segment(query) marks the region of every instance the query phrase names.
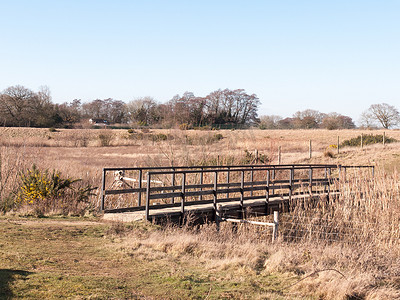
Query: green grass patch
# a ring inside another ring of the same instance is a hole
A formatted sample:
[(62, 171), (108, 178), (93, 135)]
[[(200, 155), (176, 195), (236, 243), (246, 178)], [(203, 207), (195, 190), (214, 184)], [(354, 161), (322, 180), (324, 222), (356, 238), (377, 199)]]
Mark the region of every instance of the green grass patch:
[(222, 270), (204, 267), (204, 262), (189, 254), (166, 253), (164, 251), (127, 243), (125, 237), (130, 235), (143, 236), (144, 241), (152, 232), (160, 230), (159, 227), (142, 223), (128, 224), (108, 224), (90, 221), (64, 218), (51, 218), (43, 219), (19, 218), (7, 219), (3, 217), (0, 220), (0, 292), (6, 299), (17, 298), (45, 299), (64, 298), (125, 299), (147, 297), (167, 299), (182, 299), (259, 298), (285, 299), (285, 286), (294, 280), (286, 275), (274, 275), (256, 271), (248, 267), (233, 265)]

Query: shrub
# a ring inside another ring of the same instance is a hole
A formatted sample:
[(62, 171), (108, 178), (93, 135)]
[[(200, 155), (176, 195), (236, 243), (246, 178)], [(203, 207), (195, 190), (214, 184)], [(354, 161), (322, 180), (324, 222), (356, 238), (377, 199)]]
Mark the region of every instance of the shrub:
[(81, 214), (89, 208), (89, 197), (95, 188), (90, 185), (82, 185), (75, 187), (82, 179), (63, 178), (60, 172), (53, 170), (51, 173), (47, 170), (41, 171), (34, 164), (32, 168), (20, 173), (20, 184), (15, 199), (15, 209), (19, 206), (28, 206), (33, 207), (37, 215), (42, 215), (49, 211), (61, 210), (63, 214), (76, 213)]
[(43, 172), (38, 169), (33, 164), (32, 169), (20, 174), (21, 184), (19, 192), (18, 191), (17, 201), (24, 204), (32, 204), (39, 201), (45, 199), (61, 197), (67, 188), (71, 188), (72, 184), (77, 181), (69, 178), (62, 179), (59, 173), (54, 171), (50, 175), (47, 170)]
[[(368, 135), (363, 135), (363, 145), (367, 145), (381, 143), (383, 142), (383, 135), (375, 135), (372, 134)], [(340, 145), (341, 147), (348, 146), (360, 146), (361, 144), (361, 135), (354, 138), (343, 141)], [(397, 140), (393, 138), (387, 137), (385, 137), (385, 143), (390, 143), (397, 142)]]
[(151, 135), (151, 139), (154, 141), (163, 141), (168, 140), (168, 136), (166, 134), (160, 133), (159, 134), (153, 135)]
[(269, 159), (267, 155), (263, 154), (258, 154), (258, 161), (256, 161), (256, 159), (255, 154), (247, 150), (244, 150), (245, 154), (240, 163), (243, 164), (251, 164), (258, 163), (265, 164), (269, 162)]
[(218, 141), (224, 138), (224, 136), (222, 134), (218, 133), (219, 134), (215, 134), (214, 137), (215, 140)]
[(112, 138), (113, 140), (113, 135), (111, 133), (107, 133), (105, 132), (100, 134), (99, 135), (100, 145), (104, 147), (110, 146), (111, 144)]

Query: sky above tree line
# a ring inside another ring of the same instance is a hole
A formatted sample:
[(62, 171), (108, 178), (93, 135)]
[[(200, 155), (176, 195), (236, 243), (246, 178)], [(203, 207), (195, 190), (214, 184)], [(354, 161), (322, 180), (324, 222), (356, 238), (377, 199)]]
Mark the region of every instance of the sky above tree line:
[(0, 24), (1, 36), (0, 59), (0, 90), (19, 84), (35, 90), (44, 84), (50, 88), (54, 102), (59, 103), (80, 99), (84, 101), (110, 98), (129, 101), (138, 97), (151, 96), (162, 103), (189, 90), (197, 96), (204, 96), (217, 89), (245, 89), (247, 93), (257, 95), (261, 102), (259, 114), (289, 116), (300, 110), (313, 109), (328, 113), (332, 111), (351, 116), (357, 122), (361, 113), (374, 103), (388, 103), (399, 108), (400, 50), (400, 2), (394, 1), (152, 1), (118, 0), (114, 1), (40, 0), (35, 1), (17, 0), (13, 1), (0, 1)]

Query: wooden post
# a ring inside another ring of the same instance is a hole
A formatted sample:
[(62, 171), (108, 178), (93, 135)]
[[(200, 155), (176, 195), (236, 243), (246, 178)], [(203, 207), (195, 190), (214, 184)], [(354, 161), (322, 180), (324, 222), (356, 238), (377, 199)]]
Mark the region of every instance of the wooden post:
[(279, 211), (274, 211), (274, 222), (272, 238), (272, 242), (274, 242), (276, 241), (278, 237), (279, 223)]
[(183, 222), (185, 207), (185, 191), (186, 187), (185, 185), (186, 177), (186, 173), (182, 173), (182, 182), (181, 199), (181, 212), (182, 224)]
[(312, 141), (310, 138), (309, 143), (309, 159), (313, 158), (312, 157)]
[(216, 230), (219, 231), (220, 229), (220, 223), (222, 219), (222, 205), (219, 204), (217, 207), (215, 220), (216, 224)]
[(145, 217), (147, 221), (150, 221), (149, 213), (150, 199), (150, 194), (151, 176), (149, 171), (147, 174), (147, 180), (146, 197), (146, 202)]
[(310, 166), (309, 173), (309, 185), (311, 194), (312, 194), (312, 190), (313, 176), (313, 170)]
[(328, 183), (329, 181), (328, 188), (328, 192), (327, 196), (329, 202), (330, 199), (330, 195), (331, 185), (331, 168), (329, 168), (328, 171), (328, 181), (329, 179)]
[(241, 171), (241, 180), (240, 197), (240, 204), (241, 218), (242, 216), (244, 201), (244, 171)]
[[(228, 166), (227, 171), (227, 184), (228, 184), (227, 188), (229, 189), (230, 177), (230, 169)], [(226, 196), (228, 199), (230, 195), (229, 196), (229, 192), (228, 193), (227, 191)]]
[(266, 190), (265, 207), (265, 214), (268, 215), (269, 205), (269, 191), (270, 175), (270, 170), (267, 170), (267, 179)]
[[(203, 186), (202, 188), (203, 182), (204, 179), (203, 178), (204, 172), (203, 174), (204, 168), (201, 168), (200, 177), (200, 182), (201, 188), (200, 186), (200, 191), (203, 191)], [(202, 201), (203, 196), (201, 194), (199, 197), (200, 202), (201, 201)]]
[(292, 198), (293, 188), (294, 170), (294, 168), (293, 166), (290, 170), (290, 174), (289, 183), (290, 187), (289, 188), (289, 202)]
[(363, 132), (361, 135), (361, 149), (363, 149)]
[(106, 178), (106, 172), (103, 168), (102, 181), (101, 198), (101, 208), (100, 206), (101, 211), (104, 211), (105, 205), (105, 190), (106, 182), (105, 184)]
[(337, 136), (337, 154), (341, 153), (340, 152), (340, 138), (341, 137)]
[[(253, 187), (254, 171), (254, 170), (253, 166), (252, 168), (251, 166), (250, 182), (251, 180), (251, 187), (252, 189)], [(251, 188), (250, 194), (250, 196), (253, 196), (253, 191)]]
[(385, 130), (383, 133), (383, 146), (385, 146), (385, 141), (386, 143), (385, 138)]
[(280, 166), (281, 162), (281, 146), (279, 146), (278, 149), (278, 163)]
[(214, 182), (213, 199), (213, 206), (215, 214), (216, 214), (217, 210), (217, 186), (218, 176), (218, 172), (215, 172), (214, 175)]
[(259, 150), (255, 149), (255, 164), (258, 164), (258, 151)]
[[(141, 168), (139, 171), (138, 186), (140, 190), (142, 187), (142, 182), (143, 172)], [(141, 190), (138, 194), (138, 206), (142, 206), (141, 205), (142, 191), (141, 193)]]
[[(172, 168), (173, 171), (172, 176), (172, 186), (175, 186), (175, 168)], [(172, 197), (171, 203), (175, 203), (175, 197)], [(172, 192), (175, 192), (175, 188), (173, 188)]]

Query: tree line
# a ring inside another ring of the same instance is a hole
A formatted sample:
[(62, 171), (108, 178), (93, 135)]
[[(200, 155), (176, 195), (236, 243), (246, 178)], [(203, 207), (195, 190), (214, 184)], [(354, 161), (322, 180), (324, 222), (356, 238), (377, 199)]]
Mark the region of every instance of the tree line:
[[(322, 128), (331, 130), (338, 129), (351, 129), (356, 127), (352, 119), (348, 116), (342, 115), (335, 112), (326, 114), (312, 109), (305, 110), (296, 112), (292, 117), (283, 118), (275, 115), (266, 115), (260, 117), (259, 127), (262, 129), (305, 129)], [(367, 110), (362, 113), (359, 121), (362, 128), (376, 128), (381, 127), (387, 129), (393, 128), (400, 124), (400, 114), (396, 107), (385, 103), (373, 104)]]
[(231, 90), (227, 89), (214, 91), (205, 97), (199, 97), (190, 92), (185, 92), (182, 96), (177, 95), (165, 103), (160, 103), (150, 97), (138, 98), (127, 103), (123, 101), (110, 98), (106, 99), (98, 99), (85, 103), (78, 99), (60, 104), (53, 104), (49, 88), (43, 87), (36, 92), (22, 86), (17, 85), (5, 89), (0, 95), (0, 124), (4, 126), (24, 126), (41, 127), (62, 126), (71, 127), (85, 119), (103, 119), (110, 123), (127, 124), (146, 126), (172, 127), (178, 125), (183, 125), (188, 128), (204, 126), (225, 125), (233, 126), (243, 125), (248, 126), (257, 124), (260, 101), (255, 94), (248, 94), (242, 89)]
[[(178, 126), (182, 128), (191, 128), (207, 126), (243, 127), (250, 126), (258, 126), (262, 129), (308, 129), (315, 128), (338, 129), (350, 129), (356, 127), (351, 118), (334, 112), (326, 114), (318, 111), (309, 109), (297, 112), (291, 117), (284, 118), (274, 115), (265, 115), (258, 118), (259, 98), (254, 94), (248, 94), (242, 89), (231, 90), (227, 89), (214, 91), (204, 97), (195, 96), (192, 92), (186, 92), (182, 95), (177, 95), (165, 103), (161, 103), (150, 97), (143, 97), (127, 102), (110, 98), (106, 99), (97, 99), (84, 103), (79, 98), (60, 104), (53, 103), (50, 91), (47, 87), (42, 87), (36, 92), (22, 86), (18, 85), (6, 88), (0, 95), (0, 126), (59, 127), (73, 127), (86, 119), (100, 119), (112, 124), (128, 124), (132, 126), (149, 126), (167, 128)], [(387, 103), (373, 105), (360, 116), (361, 126), (390, 128), (394, 127), (400, 123), (399, 111)]]

